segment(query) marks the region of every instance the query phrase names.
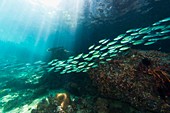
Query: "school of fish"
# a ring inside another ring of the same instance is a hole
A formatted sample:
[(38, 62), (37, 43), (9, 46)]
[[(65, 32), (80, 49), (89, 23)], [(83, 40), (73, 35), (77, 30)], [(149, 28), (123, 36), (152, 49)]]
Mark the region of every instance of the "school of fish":
[[(139, 28), (131, 29), (127, 30), (124, 34), (120, 34), (120, 35), (112, 39), (105, 39), (99, 40), (98, 44), (91, 45), (88, 49), (90, 51), (87, 53), (81, 53), (76, 56), (70, 56), (67, 60), (63, 60), (53, 59), (52, 61), (48, 62), (38, 61), (34, 63), (32, 68), (38, 67), (39, 72), (42, 73), (46, 70), (46, 72), (55, 72), (61, 74), (63, 74), (75, 72), (87, 72), (89, 69), (98, 67), (99, 62), (100, 63), (104, 63), (113, 59), (119, 53), (121, 53), (129, 50), (133, 46), (140, 45), (144, 45), (146, 46), (151, 45), (157, 42), (158, 41), (163, 40), (170, 39), (170, 17), (168, 17), (153, 24), (147, 27), (143, 28)], [(24, 70), (26, 66), (27, 67), (29, 67), (33, 64), (17, 64), (15, 69), (19, 71)], [(2, 71), (6, 68), (8, 68), (11, 66), (3, 66), (0, 66)]]

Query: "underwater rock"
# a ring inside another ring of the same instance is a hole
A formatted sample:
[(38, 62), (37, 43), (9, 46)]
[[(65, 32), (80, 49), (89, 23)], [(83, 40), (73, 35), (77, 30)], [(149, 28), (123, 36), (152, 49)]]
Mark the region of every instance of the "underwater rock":
[(98, 90), (102, 96), (107, 97), (114, 99), (117, 99), (123, 102), (126, 102), (138, 109), (144, 111), (151, 111), (157, 113), (169, 113), (170, 104), (169, 100), (170, 96), (169, 94), (170, 90), (169, 84), (170, 82), (170, 74), (168, 70), (170, 69), (170, 54), (163, 53), (156, 51), (146, 51), (130, 50), (128, 54), (124, 55), (119, 55), (114, 59), (110, 61), (100, 64), (99, 62), (99, 67), (93, 68), (95, 69), (90, 69), (89, 73), (94, 85), (98, 87)]

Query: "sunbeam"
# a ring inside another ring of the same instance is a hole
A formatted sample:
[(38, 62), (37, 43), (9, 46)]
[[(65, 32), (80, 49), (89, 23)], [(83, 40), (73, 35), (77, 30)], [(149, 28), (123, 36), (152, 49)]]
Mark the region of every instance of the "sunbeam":
[[(1, 17), (0, 18), (0, 31), (1, 35), (0, 40), (3, 41), (8, 41), (17, 44), (21, 44), (27, 48), (33, 50), (35, 48), (39, 50), (44, 51), (49, 47), (55, 47), (62, 46), (66, 48), (72, 49), (74, 44), (75, 39), (75, 35), (79, 19), (79, 15), (82, 14), (83, 10), (83, 5), (84, 1), (82, 0), (43, 0), (39, 1), (35, 0), (17, 0), (13, 1), (9, 0), (3, 0), (1, 5), (0, 6)], [(52, 44), (47, 42), (55, 42), (55, 45), (50, 45)], [(63, 32), (63, 28), (65, 29)]]

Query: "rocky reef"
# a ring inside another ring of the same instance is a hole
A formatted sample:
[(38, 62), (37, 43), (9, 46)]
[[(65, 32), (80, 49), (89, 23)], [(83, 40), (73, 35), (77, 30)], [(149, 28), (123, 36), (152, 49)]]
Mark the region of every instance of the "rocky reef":
[[(94, 88), (96, 88), (95, 93), (89, 94), (91, 93), (83, 93), (80, 95), (75, 96), (76, 92), (79, 90), (79, 86), (82, 86), (81, 83), (73, 81), (68, 82), (68, 85), (65, 86), (66, 92), (61, 92), (54, 95), (51, 95), (45, 99), (42, 100), (37, 106), (37, 108), (32, 110), (32, 113), (52, 113), (50, 112), (57, 113), (170, 113), (170, 56), (168, 53), (164, 53), (157, 51), (148, 51), (134, 50), (130, 50), (125, 53), (121, 53), (117, 56), (108, 61), (102, 60), (98, 62), (98, 67), (89, 69), (88, 73), (90, 77), (87, 81), (92, 81), (90, 82), (85, 82), (88, 84), (84, 85), (84, 91), (90, 91), (94, 92)], [(77, 76), (74, 80), (81, 80), (78, 78), (82, 76)], [(89, 87), (88, 85), (92, 86), (94, 87)]]
[[(76, 96), (71, 97), (68, 93), (61, 92), (63, 93), (57, 93), (55, 97), (51, 95), (39, 102), (36, 108), (34, 109), (32, 109), (31, 113), (143, 113), (130, 106), (129, 104), (123, 103), (122, 102), (110, 99), (97, 96), (92, 96), (88, 95), (79, 97), (74, 97)], [(152, 113), (150, 112), (144, 112), (147, 113)], [(57, 97), (59, 96), (60, 98)], [(64, 103), (64, 107), (63, 105)], [(68, 98), (65, 98), (66, 97)]]
[(115, 99), (128, 103), (138, 109), (144, 112), (149, 111), (156, 113), (170, 113), (170, 54), (164, 53), (158, 52), (160, 51), (148, 51), (130, 50), (125, 54), (121, 54), (111, 60), (107, 62), (99, 61), (98, 63), (99, 67), (91, 69), (88, 72), (93, 83), (97, 88), (101, 95), (105, 97)]

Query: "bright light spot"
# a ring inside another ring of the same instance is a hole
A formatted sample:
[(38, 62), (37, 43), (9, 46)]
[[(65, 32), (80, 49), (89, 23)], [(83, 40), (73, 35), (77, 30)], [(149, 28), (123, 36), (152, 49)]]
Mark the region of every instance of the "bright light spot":
[(41, 0), (42, 5), (43, 5), (49, 8), (49, 7), (54, 8), (58, 6), (60, 2), (60, 0)]

